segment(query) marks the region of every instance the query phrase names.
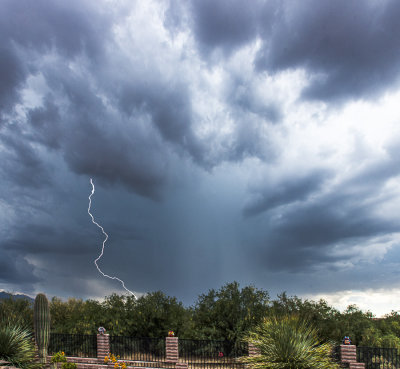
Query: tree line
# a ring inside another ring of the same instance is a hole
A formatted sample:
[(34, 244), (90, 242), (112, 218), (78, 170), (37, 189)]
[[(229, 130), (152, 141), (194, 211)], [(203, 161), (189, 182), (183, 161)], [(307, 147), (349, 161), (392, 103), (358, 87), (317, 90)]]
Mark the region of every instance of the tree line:
[[(309, 322), (318, 330), (319, 338), (323, 343), (329, 341), (339, 344), (345, 336), (349, 336), (354, 344), (364, 346), (400, 348), (400, 314), (394, 311), (383, 318), (377, 320), (371, 312), (362, 312), (356, 305), (350, 305), (343, 313), (331, 306), (324, 300), (314, 301), (300, 298), (282, 293), (275, 299), (271, 299), (268, 292), (253, 286), (240, 287), (236, 281), (223, 286), (218, 290), (212, 289), (198, 297), (193, 306), (185, 307), (182, 302), (159, 291), (149, 293), (137, 299), (131, 296), (113, 294), (105, 298), (103, 302), (70, 298), (66, 302), (55, 296), (50, 300), (51, 332), (56, 333), (83, 334), (96, 334), (99, 326), (104, 326), (109, 334), (120, 336), (145, 337), (165, 337), (170, 330), (174, 331), (176, 336), (187, 339), (201, 339), (226, 340), (238, 342), (270, 316), (296, 316)], [(5, 319), (16, 322), (33, 331), (33, 315), (32, 304), (26, 300), (10, 298), (0, 301), (0, 320)]]

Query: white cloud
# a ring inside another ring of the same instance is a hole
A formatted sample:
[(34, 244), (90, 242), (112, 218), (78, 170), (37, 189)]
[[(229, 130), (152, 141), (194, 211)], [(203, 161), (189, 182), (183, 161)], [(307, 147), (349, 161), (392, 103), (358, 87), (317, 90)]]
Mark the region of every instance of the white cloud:
[(314, 300), (324, 299), (331, 305), (341, 311), (343, 311), (350, 305), (356, 304), (363, 312), (370, 311), (377, 317), (382, 317), (386, 314), (388, 314), (392, 311), (400, 311), (400, 288), (396, 288), (388, 289), (383, 288), (379, 289), (353, 290), (345, 290), (332, 293), (310, 294), (302, 297)]

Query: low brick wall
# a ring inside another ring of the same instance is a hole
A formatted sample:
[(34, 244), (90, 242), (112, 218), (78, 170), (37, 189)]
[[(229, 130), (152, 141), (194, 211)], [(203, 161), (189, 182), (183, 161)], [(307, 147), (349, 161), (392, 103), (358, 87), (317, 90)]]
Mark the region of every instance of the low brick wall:
[[(71, 357), (67, 357), (67, 362), (76, 363), (77, 365), (77, 369), (114, 369), (114, 363), (112, 362), (104, 363), (104, 357), (100, 359), (98, 358), (91, 358)], [(152, 362), (151, 368), (162, 368), (183, 369), (187, 369), (187, 363), (178, 363), (156, 362)], [(127, 364), (127, 368), (140, 369), (145, 369), (151, 366), (138, 366), (136, 361), (128, 360), (117, 360), (121, 363), (124, 362)], [(49, 364), (52, 356), (47, 357)], [(62, 363), (58, 363), (58, 369), (60, 369)]]
[[(1, 366), (2, 369), (8, 369), (6, 368), (11, 369), (20, 369), (12, 366)], [(9, 362), (2, 360), (0, 360), (0, 364), (5, 364), (9, 363)]]

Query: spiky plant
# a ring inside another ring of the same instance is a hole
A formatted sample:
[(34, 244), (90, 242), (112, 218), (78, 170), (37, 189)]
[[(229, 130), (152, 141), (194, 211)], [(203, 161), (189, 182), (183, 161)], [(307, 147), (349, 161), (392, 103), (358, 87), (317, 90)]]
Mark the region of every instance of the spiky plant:
[(318, 338), (316, 329), (311, 326), (308, 322), (300, 319), (296, 316), (287, 316), (279, 317), (273, 316), (265, 319), (261, 325), (248, 335), (247, 340), (259, 349), (260, 355), (240, 358), (242, 362), (248, 363), (251, 369), (330, 369), (339, 368), (338, 364), (332, 361), (330, 357), (333, 347), (330, 343), (321, 343)]
[(39, 358), (42, 363), (46, 363), (47, 355), (47, 351), (49, 343), (50, 335), (50, 312), (48, 300), (44, 294), (38, 294), (35, 299), (34, 306), (34, 323), (35, 339), (38, 349)]
[(36, 351), (33, 338), (31, 332), (27, 329), (9, 322), (3, 321), (0, 325), (0, 359), (8, 362), (0, 364), (0, 366), (12, 366), (23, 369), (38, 369), (42, 368), (42, 364), (35, 359)]

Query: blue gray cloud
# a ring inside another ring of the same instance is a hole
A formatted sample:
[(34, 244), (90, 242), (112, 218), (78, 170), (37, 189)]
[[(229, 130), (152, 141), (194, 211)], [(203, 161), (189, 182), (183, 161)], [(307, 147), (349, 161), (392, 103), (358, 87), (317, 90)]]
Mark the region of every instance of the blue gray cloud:
[[(400, 79), (397, 64), (400, 48), (396, 37), (400, 7), (396, 1), (367, 2), (361, 7), (357, 2), (283, 1), (254, 1), (251, 6), (241, 0), (221, 1), (155, 1), (147, 4), (124, 2), (112, 7), (105, 2), (17, 1), (0, 2), (0, 183), (0, 251), (1, 259), (0, 287), (29, 292), (43, 290), (46, 283), (51, 294), (99, 297), (120, 287), (98, 275), (92, 261), (99, 255), (102, 237), (91, 223), (87, 213), (90, 177), (96, 182), (93, 210), (96, 217), (110, 234), (110, 242), (101, 265), (108, 274), (120, 273), (131, 289), (140, 292), (161, 289), (189, 303), (198, 294), (234, 279), (278, 292), (290, 288), (304, 292), (334, 291), (335, 285), (323, 273), (328, 269), (333, 279), (344, 272), (358, 289), (363, 287), (367, 270), (394, 270), (398, 260), (398, 217), (396, 213), (400, 133), (396, 129), (400, 114), (394, 102)], [(377, 289), (384, 276), (373, 280)], [(399, 280), (386, 274), (394, 286)]]

